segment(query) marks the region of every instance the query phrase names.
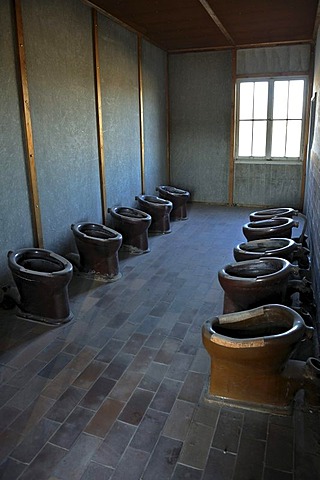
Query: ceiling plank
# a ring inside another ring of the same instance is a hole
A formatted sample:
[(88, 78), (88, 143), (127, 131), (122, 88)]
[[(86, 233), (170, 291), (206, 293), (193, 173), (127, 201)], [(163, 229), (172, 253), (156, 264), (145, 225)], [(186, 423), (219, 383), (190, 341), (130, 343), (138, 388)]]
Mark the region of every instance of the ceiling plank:
[(199, 1), (212, 19), (219, 29), (230, 43), (231, 45), (235, 45), (235, 43), (233, 39), (229, 33), (225, 28), (210, 6), (206, 0), (199, 0)]

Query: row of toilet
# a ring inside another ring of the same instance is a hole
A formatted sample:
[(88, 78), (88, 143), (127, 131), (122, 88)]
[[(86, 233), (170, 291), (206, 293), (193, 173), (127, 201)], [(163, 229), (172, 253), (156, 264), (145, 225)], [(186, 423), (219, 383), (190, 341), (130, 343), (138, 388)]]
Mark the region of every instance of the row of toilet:
[(121, 278), (118, 254), (120, 247), (132, 254), (141, 254), (149, 252), (148, 232), (155, 234), (167, 234), (171, 232), (170, 220), (187, 220), (187, 202), (190, 197), (190, 192), (175, 187), (162, 185), (156, 188), (160, 196), (150, 195), (140, 195), (136, 197), (138, 208), (119, 206), (109, 209), (111, 227), (96, 223), (88, 222), (75, 223), (71, 226), (78, 254), (70, 254), (65, 258), (49, 250), (32, 248), (27, 248), (8, 252), (8, 265), (20, 297), (18, 302), (19, 316), (31, 320), (43, 322), (54, 325), (68, 322), (72, 317), (69, 303), (68, 286), (75, 271), (82, 276), (104, 281), (115, 281)]
[[(309, 258), (305, 235), (306, 217), (289, 208), (281, 208), (253, 212), (250, 216), (250, 222), (244, 225), (242, 230), (247, 241), (236, 246), (233, 252), (236, 262), (226, 266), (218, 272), (218, 279), (224, 291), (224, 303), (222, 315), (207, 320), (202, 329), (203, 344), (210, 356), (211, 362), (211, 369), (207, 400), (260, 410), (283, 414), (291, 413), (294, 396), (298, 390), (304, 389), (306, 403), (313, 408), (320, 408), (320, 362), (319, 358), (309, 357), (304, 361), (291, 359), (292, 355), (303, 340), (313, 337), (313, 330), (310, 312), (304, 310), (305, 295), (308, 302), (312, 302), (312, 292), (310, 279), (305, 278), (310, 274)], [(296, 241), (291, 238), (292, 228), (299, 225), (291, 218), (299, 215), (303, 216), (304, 223), (301, 235)], [(299, 294), (298, 308), (288, 303), (295, 292)]]

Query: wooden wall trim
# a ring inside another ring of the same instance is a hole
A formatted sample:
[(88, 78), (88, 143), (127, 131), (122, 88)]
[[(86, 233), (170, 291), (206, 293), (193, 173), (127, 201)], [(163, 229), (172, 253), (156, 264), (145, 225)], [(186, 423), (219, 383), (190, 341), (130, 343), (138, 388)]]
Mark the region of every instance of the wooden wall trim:
[(144, 119), (143, 96), (143, 85), (142, 62), (142, 38), (140, 33), (137, 38), (138, 44), (138, 73), (139, 95), (139, 108), (140, 130), (140, 156), (141, 178), (141, 194), (145, 194), (145, 159), (144, 136)]
[(170, 105), (169, 82), (169, 56), (170, 55), (166, 54), (166, 73), (165, 71), (166, 77), (165, 83), (166, 93), (166, 129), (167, 127), (166, 136), (166, 181), (169, 186), (171, 184), (170, 151)]
[(102, 223), (105, 224), (107, 216), (106, 184), (105, 167), (104, 142), (103, 131), (102, 105), (101, 84), (101, 75), (98, 40), (98, 24), (97, 11), (92, 8), (93, 41), (94, 65), (95, 93), (96, 109), (97, 134), (99, 165), (100, 186), (102, 213)]
[(235, 90), (236, 80), (237, 58), (237, 53), (235, 48), (232, 52), (232, 81), (231, 104), (231, 115), (230, 138), (230, 144), (229, 167), (229, 173), (228, 196), (228, 202), (229, 206), (233, 205), (234, 189), (234, 163), (235, 165), (234, 156), (235, 132)]
[(28, 177), (29, 199), (30, 197), (33, 229), (34, 240), (36, 248), (44, 248), (43, 238), (38, 187), (34, 148), (33, 134), (31, 118), (29, 92), (27, 76), (27, 71), (22, 17), (21, 4), (21, 0), (15, 0), (14, 6), (18, 49), (19, 67), (19, 71), (21, 86), (23, 109), (23, 121), (26, 139), (26, 165)]

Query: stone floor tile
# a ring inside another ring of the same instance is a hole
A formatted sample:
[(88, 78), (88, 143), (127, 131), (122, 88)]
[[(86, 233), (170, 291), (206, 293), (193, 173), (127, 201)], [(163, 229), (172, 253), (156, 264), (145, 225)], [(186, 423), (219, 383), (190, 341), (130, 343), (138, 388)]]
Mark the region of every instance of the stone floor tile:
[(170, 412), (175, 401), (178, 395), (182, 385), (182, 382), (174, 380), (168, 378), (164, 378), (150, 406), (154, 409), (169, 413)]
[(266, 457), (265, 458), (266, 466), (270, 467), (276, 470), (281, 470), (289, 472), (293, 471), (293, 428), (269, 423), (269, 427), (267, 439)]
[(79, 480), (91, 458), (101, 443), (101, 439), (91, 436), (92, 435), (81, 434), (73, 445), (72, 447), (60, 461), (54, 470), (54, 475), (63, 479), (74, 480)]
[(165, 426), (163, 430), (163, 434), (168, 437), (183, 441), (185, 440), (195, 409), (194, 404), (180, 400), (176, 400), (174, 405), (166, 422)]
[(187, 375), (183, 385), (179, 394), (179, 399), (187, 401), (193, 403), (197, 403), (202, 393), (204, 385), (208, 378), (203, 374), (195, 372), (190, 371)]
[(94, 462), (90, 462), (80, 480), (109, 480), (113, 474), (114, 470), (109, 467), (104, 466)]
[(9, 405), (5, 405), (4, 407), (0, 408), (0, 432), (4, 430), (21, 414), (21, 410), (18, 409)]
[(192, 467), (200, 469), (204, 469), (210, 448), (213, 434), (214, 432), (214, 428), (206, 425), (200, 424), (193, 422), (190, 427), (185, 440), (183, 446), (179, 460), (179, 462)]
[[(291, 473), (281, 471), (272, 469), (272, 468), (267, 467), (264, 469), (264, 473), (262, 479), (263, 480), (293, 480), (293, 474)], [(303, 480), (308, 480), (307, 477), (303, 477), (302, 476)], [(315, 476), (314, 479), (315, 480)]]
[(139, 387), (144, 389), (149, 390), (156, 392), (163, 379), (166, 374), (168, 367), (167, 365), (154, 362), (152, 362), (149, 366), (140, 383)]
[(86, 391), (72, 386), (70, 386), (59, 398), (48, 411), (45, 416), (50, 419), (61, 423), (65, 421), (65, 420), (80, 401), (84, 395), (85, 395)]
[(4, 461), (0, 464), (0, 476), (1, 480), (17, 480), (18, 478), (27, 467), (27, 465), (21, 463), (9, 457)]
[(92, 459), (94, 461), (98, 463), (109, 467), (114, 469), (118, 464), (120, 460), (122, 455), (127, 447), (132, 437), (136, 431), (136, 427), (120, 421), (115, 421), (112, 427), (99, 447), (96, 451)]
[(130, 364), (132, 364), (134, 360), (134, 356), (120, 351), (114, 358), (109, 365), (108, 365), (103, 373), (103, 376), (112, 379), (116, 380), (120, 379), (123, 374)]
[(257, 412), (248, 410), (244, 412), (244, 420), (242, 432), (242, 437), (248, 437), (253, 438), (257, 440), (266, 440), (267, 436), (268, 424), (269, 415), (267, 413)]
[(192, 355), (187, 355), (182, 353), (176, 352), (175, 356), (170, 365), (166, 375), (169, 378), (182, 381), (184, 380), (189, 370), (194, 358)]
[(68, 366), (62, 370), (52, 381), (48, 383), (42, 391), (40, 395), (54, 399), (58, 399), (67, 389), (74, 381), (79, 375), (79, 371), (72, 369)]
[(104, 438), (112, 426), (114, 422), (123, 408), (125, 404), (122, 402), (109, 398), (108, 397), (98, 410), (85, 429), (85, 432), (89, 434)]
[(137, 388), (133, 393), (120, 415), (118, 420), (128, 423), (132, 425), (139, 425), (140, 422), (153, 397), (153, 392)]
[(73, 358), (69, 365), (69, 368), (77, 371), (82, 372), (97, 354), (98, 350), (98, 349), (95, 348), (90, 346), (84, 346), (80, 352)]
[(255, 478), (259, 479), (262, 478), (265, 450), (266, 445), (265, 441), (259, 440), (254, 439), (249, 437), (241, 437), (234, 473), (233, 480), (249, 480)]
[(203, 471), (184, 465), (182, 465), (178, 463), (175, 468), (173, 476), (172, 475), (171, 480), (201, 480), (202, 475)]
[(141, 373), (128, 371), (124, 373), (111, 391), (109, 395), (110, 398), (117, 399), (120, 401), (125, 402), (130, 398), (132, 394), (135, 389), (139, 384), (142, 378), (143, 374)]
[(85, 408), (93, 410), (97, 410), (116, 383), (116, 381), (109, 378), (100, 377), (92, 386), (87, 392), (80, 402), (79, 405)]
[[(205, 467), (203, 476), (201, 480), (232, 480), (236, 457), (236, 455), (232, 453), (226, 452), (213, 448), (211, 448), (209, 453), (208, 460)], [(253, 480), (258, 480), (257, 478)]]
[(169, 365), (172, 361), (176, 352), (177, 352), (181, 344), (181, 340), (172, 338), (167, 338), (163, 343), (155, 358), (154, 359), (155, 362), (162, 363)]
[(219, 417), (218, 422), (212, 442), (212, 446), (225, 452), (236, 453), (238, 452), (238, 449), (242, 426), (243, 424), (244, 413), (242, 412), (229, 409), (225, 408), (222, 408)]
[(136, 330), (137, 333), (145, 335), (150, 335), (157, 327), (160, 323), (160, 317), (148, 315), (149, 316), (145, 317), (139, 326)]
[(2, 385), (0, 391), (0, 407), (4, 406), (8, 401), (9, 400), (14, 397), (14, 395), (20, 390), (18, 389), (20, 388), (9, 385)]
[(23, 439), (22, 435), (12, 430), (8, 429), (7, 429), (0, 434), (0, 463), (4, 461), (8, 455), (12, 452)]
[(113, 475), (111, 480), (136, 480), (141, 478), (145, 479), (146, 478), (141, 476), (150, 455), (146, 452), (135, 450), (130, 447), (128, 447), (124, 454)]
[(39, 396), (29, 407), (20, 413), (14, 421), (10, 424), (10, 429), (15, 431), (19, 433), (25, 434), (39, 422), (43, 415), (51, 408), (54, 403), (54, 400), (41, 396)]
[(107, 365), (103, 362), (100, 362), (96, 360), (92, 360), (89, 364), (77, 378), (73, 382), (73, 386), (85, 389), (89, 389), (105, 369)]
[(295, 456), (295, 465), (294, 480), (318, 480), (320, 477), (320, 457), (316, 455), (310, 454), (307, 451), (303, 453), (297, 453)]
[(150, 364), (154, 359), (155, 355), (157, 354), (157, 350), (144, 346), (143, 346), (137, 354), (131, 364), (129, 368), (130, 371), (133, 371), (141, 373), (146, 373), (147, 370)]
[(44, 446), (44, 447), (37, 456), (27, 468), (19, 478), (19, 480), (33, 480), (43, 478), (41, 479), (47, 478), (49, 473), (59, 462), (67, 452), (64, 450), (49, 443)]
[(216, 404), (211, 404), (207, 405), (200, 402), (198, 406), (196, 407), (193, 420), (198, 423), (201, 423), (215, 428), (220, 414), (221, 406)]
[(95, 359), (101, 361), (101, 362), (110, 363), (118, 352), (123, 346), (125, 342), (111, 338), (101, 351), (96, 355)]
[(161, 436), (155, 448), (145, 471), (143, 475), (143, 480), (161, 480), (170, 479), (176, 464), (177, 463), (182, 446), (182, 442), (163, 436)]
[(162, 412), (157, 411), (150, 408), (146, 412), (129, 446), (138, 450), (142, 450), (151, 453), (156, 443), (166, 421), (168, 415)]
[(43, 377), (36, 375), (29, 382), (10, 399), (10, 406), (12, 406), (22, 410), (28, 407), (40, 394), (47, 384), (48, 384), (49, 380)]
[(50, 379), (52, 379), (58, 375), (70, 361), (74, 358), (73, 355), (67, 353), (61, 352), (57, 355), (57, 356), (46, 365), (38, 374), (39, 376), (44, 377)]
[(31, 380), (32, 377), (37, 374), (47, 365), (46, 362), (37, 360), (38, 359), (33, 359), (32, 361), (28, 363), (25, 367), (18, 371), (15, 375), (10, 378), (9, 384), (16, 387), (22, 387)]
[(66, 449), (69, 449), (80, 434), (85, 428), (88, 423), (92, 418), (95, 412), (81, 407), (76, 407), (73, 411), (67, 418), (64, 423), (60, 426), (56, 432), (49, 441), (49, 442)]

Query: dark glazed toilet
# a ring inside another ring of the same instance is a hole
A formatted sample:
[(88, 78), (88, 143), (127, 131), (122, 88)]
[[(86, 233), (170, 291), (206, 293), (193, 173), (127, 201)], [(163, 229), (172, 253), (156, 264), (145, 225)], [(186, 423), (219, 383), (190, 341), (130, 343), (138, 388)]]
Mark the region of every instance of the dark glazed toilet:
[(122, 235), (114, 230), (101, 224), (93, 223), (78, 223), (71, 226), (74, 236), (76, 244), (80, 257), (80, 272), (90, 276), (106, 281), (114, 281), (120, 279), (118, 252), (122, 243)]
[(150, 195), (140, 195), (135, 197), (139, 207), (139, 209), (147, 213), (151, 216), (152, 220), (151, 224), (148, 231), (157, 234), (166, 234), (171, 232), (170, 223), (170, 213), (172, 210), (173, 206), (172, 202), (156, 196)]
[(71, 280), (73, 273), (73, 268), (71, 262), (49, 250), (32, 248), (8, 252), (8, 264), (20, 296), (19, 310), (20, 308), (19, 316), (27, 319), (44, 322), (52, 325), (56, 325), (67, 322), (73, 318), (69, 305), (68, 286)]
[[(276, 304), (271, 304), (253, 309), (235, 313), (218, 316), (206, 321), (202, 329), (202, 340), (211, 360), (211, 371), (209, 389), (209, 400), (260, 410), (270, 410), (276, 413), (291, 413), (292, 403), (295, 393), (303, 387), (306, 391), (306, 398), (309, 403), (319, 406), (320, 395), (319, 390), (320, 360), (309, 358), (307, 362), (288, 359), (305, 336), (311, 337), (314, 329), (306, 326), (301, 316), (291, 308)], [(312, 372), (308, 370), (312, 364)]]
[(143, 211), (129, 207), (114, 207), (109, 210), (114, 229), (122, 234), (123, 240), (122, 248), (128, 251), (132, 254), (142, 254), (150, 251), (148, 241), (148, 229), (151, 223), (151, 216)]
[(290, 218), (280, 217), (270, 219), (252, 222), (243, 225), (243, 233), (248, 241), (269, 238), (291, 238), (292, 234), (292, 228), (298, 226), (298, 223), (293, 221), (294, 220)]
[(175, 221), (176, 220), (187, 220), (188, 217), (187, 212), (187, 208), (186, 204), (190, 197), (190, 192), (171, 186), (162, 186), (158, 186), (156, 189), (159, 193), (160, 198), (162, 198), (171, 202), (172, 202), (173, 206), (170, 216), (171, 220)]
[(270, 238), (268, 239), (252, 240), (248, 242), (241, 243), (236, 246), (233, 251), (234, 257), (237, 262), (241, 261), (250, 260), (263, 257), (271, 256), (273, 257), (284, 258), (292, 262), (294, 252), (297, 250), (298, 246), (292, 239), (284, 238)]
[(218, 279), (224, 291), (224, 308), (223, 313), (228, 313), (240, 311), (255, 307), (260, 306), (266, 303), (284, 303), (290, 275), (295, 272), (295, 268), (286, 259), (271, 257), (266, 257), (253, 260), (244, 261), (227, 265), (218, 272)]

